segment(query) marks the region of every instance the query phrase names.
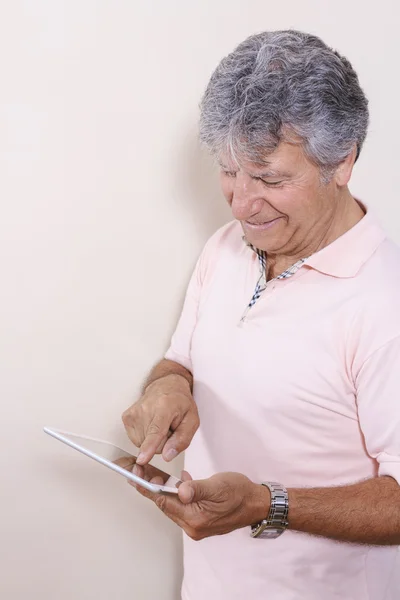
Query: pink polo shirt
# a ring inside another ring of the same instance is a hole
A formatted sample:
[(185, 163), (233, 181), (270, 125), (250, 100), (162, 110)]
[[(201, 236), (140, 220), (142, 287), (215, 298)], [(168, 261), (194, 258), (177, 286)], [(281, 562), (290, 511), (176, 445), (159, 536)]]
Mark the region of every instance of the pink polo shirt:
[[(220, 229), (206, 244), (189, 285), (183, 311), (166, 357), (185, 366), (194, 374), (194, 396), (199, 409), (201, 425), (186, 454), (186, 467), (195, 479), (208, 477), (217, 472), (232, 471), (244, 473), (255, 482), (277, 481), (289, 488), (344, 485), (380, 475), (390, 475), (400, 483), (400, 250), (391, 243), (369, 212), (355, 227), (307, 260), (291, 278), (271, 281), (257, 302), (241, 321), (260, 274), (257, 254), (243, 242), (240, 223), (232, 222)], [(184, 536), (184, 578), (182, 596), (184, 600), (235, 600), (267, 598), (273, 600), (400, 600), (398, 549), (394, 547), (373, 547), (345, 544), (288, 530), (278, 540), (251, 539), (248, 527), (226, 535), (195, 542)]]

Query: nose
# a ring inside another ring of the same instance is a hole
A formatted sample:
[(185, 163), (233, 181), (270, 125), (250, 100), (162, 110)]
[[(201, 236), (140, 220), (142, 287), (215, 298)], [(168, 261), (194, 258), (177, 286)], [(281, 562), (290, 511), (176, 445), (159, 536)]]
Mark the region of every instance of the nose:
[(262, 190), (260, 190), (260, 183), (250, 177), (245, 173), (239, 171), (236, 175), (232, 192), (231, 201), (231, 205), (232, 213), (235, 219), (243, 221), (248, 219), (259, 213), (263, 206), (264, 201), (262, 195)]

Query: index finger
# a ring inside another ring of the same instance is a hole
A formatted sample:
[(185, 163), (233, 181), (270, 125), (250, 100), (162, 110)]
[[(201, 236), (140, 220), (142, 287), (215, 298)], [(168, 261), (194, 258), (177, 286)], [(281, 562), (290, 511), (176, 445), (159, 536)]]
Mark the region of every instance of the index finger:
[(140, 447), (140, 452), (137, 458), (137, 463), (140, 465), (145, 465), (153, 458), (160, 446), (163, 447), (168, 438), (171, 421), (168, 415), (155, 415), (148, 428), (146, 434), (146, 436)]
[(182, 527), (184, 523), (184, 515), (187, 507), (181, 502), (177, 496), (173, 495), (152, 492), (144, 488), (139, 485), (135, 486), (138, 492), (143, 496), (153, 501), (160, 510), (168, 517), (178, 525)]

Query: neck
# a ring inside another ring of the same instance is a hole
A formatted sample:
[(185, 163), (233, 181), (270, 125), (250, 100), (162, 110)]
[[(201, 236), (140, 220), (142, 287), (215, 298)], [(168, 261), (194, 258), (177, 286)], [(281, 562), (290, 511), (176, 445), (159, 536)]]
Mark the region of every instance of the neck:
[(332, 201), (333, 209), (329, 211), (320, 219), (312, 227), (301, 244), (297, 244), (293, 251), (281, 254), (268, 254), (267, 259), (267, 271), (268, 279), (275, 277), (293, 265), (300, 259), (307, 258), (333, 242), (357, 224), (364, 217), (364, 212), (360, 205), (351, 195), (347, 188), (341, 197)]

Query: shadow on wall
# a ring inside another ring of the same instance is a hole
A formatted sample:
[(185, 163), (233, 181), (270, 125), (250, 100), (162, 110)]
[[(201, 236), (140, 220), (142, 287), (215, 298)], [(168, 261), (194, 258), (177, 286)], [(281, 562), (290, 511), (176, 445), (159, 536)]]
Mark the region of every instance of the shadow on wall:
[(198, 137), (197, 131), (192, 128), (184, 138), (175, 159), (178, 169), (175, 177), (174, 188), (179, 191), (178, 198), (184, 198), (184, 208), (189, 214), (190, 219), (194, 221), (195, 229), (203, 243), (222, 225), (232, 219), (230, 210), (220, 190), (218, 167), (215, 160), (205, 148), (201, 146)]

